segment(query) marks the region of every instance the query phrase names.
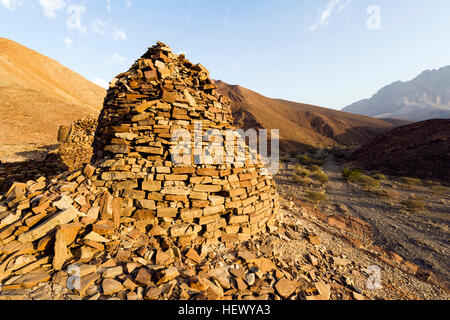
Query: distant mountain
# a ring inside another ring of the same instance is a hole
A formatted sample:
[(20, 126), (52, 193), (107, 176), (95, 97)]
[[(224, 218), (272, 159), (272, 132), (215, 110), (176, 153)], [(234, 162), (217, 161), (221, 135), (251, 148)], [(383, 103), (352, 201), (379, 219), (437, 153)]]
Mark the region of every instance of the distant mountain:
[(240, 86), (227, 84), (221, 81), (216, 81), (219, 92), (230, 97), (232, 101), (232, 110), (236, 126), (244, 129), (253, 128), (280, 129), (280, 145), (285, 151), (295, 148), (325, 147), (338, 144), (347, 145), (362, 145), (380, 133), (393, 129), (396, 126), (388, 122), (360, 115), (352, 114), (325, 108), (278, 99), (272, 99)]
[(406, 125), (413, 123), (413, 121), (401, 119), (389, 118), (380, 118), (380, 120), (382, 120), (386, 122), (390, 123), (396, 127), (398, 127)]
[(55, 143), (59, 125), (66, 125), (85, 116), (92, 116), (97, 117), (101, 109), (106, 91), (83, 77), (51, 59), (8, 39), (0, 38), (0, 146), (6, 144)]
[(415, 123), (397, 128), (389, 132), (382, 134), (370, 141), (365, 145), (354, 153), (349, 159), (352, 162), (368, 169), (380, 170), (386, 173), (399, 176), (410, 176), (429, 179), (436, 179), (450, 182), (450, 119), (434, 119)]
[(413, 80), (406, 82), (397, 81), (383, 88), (375, 94), (372, 98), (359, 101), (343, 109), (343, 111), (353, 113), (365, 115), (378, 118), (396, 118), (414, 121), (418, 121), (439, 118), (450, 118), (450, 66), (446, 66), (441, 69), (423, 72)]

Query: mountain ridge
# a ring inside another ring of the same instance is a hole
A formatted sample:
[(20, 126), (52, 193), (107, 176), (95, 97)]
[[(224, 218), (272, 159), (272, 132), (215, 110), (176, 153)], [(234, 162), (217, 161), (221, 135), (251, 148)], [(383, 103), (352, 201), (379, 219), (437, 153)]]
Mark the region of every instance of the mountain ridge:
[(424, 179), (434, 179), (446, 181), (450, 181), (450, 119), (432, 119), (403, 126), (377, 136), (350, 156), (349, 160), (368, 169), (382, 170), (383, 172), (399, 176), (412, 176)]
[[(106, 91), (54, 60), (8, 39), (0, 38), (0, 116), (2, 120), (0, 144), (56, 143), (57, 131), (60, 125), (67, 125), (85, 116), (97, 117), (101, 108)], [(361, 145), (380, 133), (390, 130), (396, 126), (388, 122), (363, 116), (281, 99), (272, 99), (238, 85), (229, 85), (221, 81), (216, 81), (219, 92), (229, 96), (233, 102), (232, 109), (237, 127), (244, 129), (255, 128), (280, 129), (281, 148), (290, 149), (325, 147), (338, 144), (353, 145)]]
[(394, 128), (393, 124), (385, 121), (368, 117), (301, 103), (280, 99), (269, 98), (251, 90), (242, 87), (238, 85), (230, 85), (217, 79), (218, 89), (220, 93), (227, 95), (233, 102), (231, 106), (235, 121), (235, 125), (245, 130), (251, 128), (263, 128), (280, 129), (280, 144), (283, 149), (296, 148), (326, 147), (338, 144), (355, 145), (363, 144), (378, 134)]
[(436, 118), (450, 118), (450, 65), (438, 69), (426, 70), (422, 72), (412, 80), (404, 82), (400, 81), (396, 81), (382, 88), (370, 98), (358, 101), (342, 109), (342, 111), (360, 114), (378, 118), (396, 118), (414, 121), (421, 121)]
[(84, 116), (97, 116), (101, 108), (106, 91), (58, 62), (52, 59), (9, 39), (0, 38), (0, 116), (2, 120), (2, 126), (0, 126), (0, 144), (9, 144), (50, 143), (56, 142), (56, 135), (59, 125), (67, 125)]

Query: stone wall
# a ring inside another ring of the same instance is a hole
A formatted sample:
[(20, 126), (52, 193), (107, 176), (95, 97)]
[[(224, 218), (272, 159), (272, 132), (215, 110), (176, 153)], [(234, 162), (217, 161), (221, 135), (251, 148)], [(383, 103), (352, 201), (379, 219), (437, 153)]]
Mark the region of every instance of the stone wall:
[[(228, 98), (217, 93), (215, 84), (209, 78), (209, 71), (200, 64), (194, 65), (182, 56), (175, 55), (162, 42), (153, 47), (126, 72), (119, 75), (112, 82), (101, 113), (94, 143), (93, 163), (99, 167), (100, 173), (96, 186), (108, 192), (109, 201), (115, 200), (122, 209), (121, 214), (125, 216), (132, 214), (154, 219), (156, 223), (151, 234), (167, 234), (182, 241), (189, 241), (201, 236), (208, 239), (246, 240), (256, 233), (264, 231), (267, 225), (271, 225), (279, 207), (274, 182), (271, 176), (261, 174), (263, 167), (261, 161), (240, 163), (234, 162), (206, 165), (202, 164), (176, 164), (171, 161), (172, 136), (175, 130), (183, 129), (191, 133), (192, 140), (199, 132), (195, 130), (195, 124), (201, 124), (203, 135), (207, 130), (215, 129), (221, 132), (234, 129)], [(196, 163), (200, 155), (191, 150), (190, 157), (192, 163)], [(202, 141), (203, 148), (212, 141)], [(245, 147), (244, 152), (248, 156), (250, 151)]]

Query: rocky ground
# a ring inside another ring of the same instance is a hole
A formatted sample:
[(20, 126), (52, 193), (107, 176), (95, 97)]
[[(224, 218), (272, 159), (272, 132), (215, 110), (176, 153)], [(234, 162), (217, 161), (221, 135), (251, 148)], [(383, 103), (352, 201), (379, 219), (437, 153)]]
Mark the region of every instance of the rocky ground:
[[(318, 209), (324, 215), (323, 219), (336, 226), (335, 220), (355, 219), (361, 224), (359, 228), (353, 228), (352, 237), (356, 234), (365, 234), (366, 243), (356, 243), (355, 247), (366, 247), (382, 248), (388, 252), (386, 260), (395, 260), (409, 266), (414, 265), (420, 273), (428, 272), (428, 278), (435, 278), (434, 283), (443, 288), (448, 288), (449, 271), (449, 240), (448, 231), (449, 195), (447, 187), (429, 182), (415, 185), (408, 185), (398, 178), (388, 177), (382, 180), (379, 187), (369, 190), (355, 183), (349, 183), (343, 177), (341, 172), (342, 168), (333, 156), (320, 154), (317, 158), (322, 159), (320, 172), (328, 177), (326, 182), (318, 182), (318, 177), (314, 176), (314, 170), (310, 172), (308, 177), (293, 179), (295, 172), (301, 172), (311, 166), (305, 165), (299, 165), (297, 158), (286, 159), (277, 178), (277, 183), (280, 194), (309, 203)], [(425, 199), (423, 209), (413, 210), (405, 206), (404, 201), (412, 197), (416, 199)], [(311, 190), (323, 194), (318, 199), (316, 195), (311, 200)], [(329, 227), (329, 223), (325, 223), (320, 227)], [(416, 294), (420, 291), (408, 291)], [(385, 259), (380, 254), (379, 258)]]
[[(156, 241), (136, 230), (122, 228), (119, 235), (88, 239), (91, 235), (84, 235), (84, 241), (93, 245), (98, 241), (107, 250), (90, 258), (80, 259), (73, 256), (73, 265), (82, 269), (82, 288), (73, 290), (67, 287), (71, 271), (67, 268), (54, 272), (52, 259), (44, 257), (30, 263), (26, 248), (15, 248), (14, 259), (2, 267), (15, 269), (13, 275), (4, 279), (0, 288), (0, 299), (59, 299), (101, 299), (236, 299), (240, 300), (271, 299), (311, 300), (322, 299), (449, 299), (446, 281), (448, 266), (448, 196), (445, 187), (434, 188), (424, 185), (407, 186), (398, 179), (388, 178), (382, 182), (382, 189), (396, 192), (386, 192), (395, 197), (380, 197), (378, 192), (364, 190), (358, 185), (346, 182), (341, 175), (341, 166), (331, 157), (327, 157), (321, 172), (329, 176), (326, 183), (317, 182), (318, 177), (311, 174), (312, 184), (303, 186), (292, 181), (292, 173), (297, 170), (296, 158), (282, 165), (277, 181), (282, 208), (277, 227), (244, 243), (232, 246), (216, 243), (180, 248), (163, 239)], [(411, 212), (401, 204), (401, 200), (413, 193), (428, 198), (425, 211)], [(308, 192), (313, 190), (327, 194), (327, 200), (312, 200)], [(6, 254), (14, 242), (1, 249)], [(427, 264), (420, 263), (427, 258)]]
[[(27, 300), (121, 300), (187, 299), (266, 300), (270, 299), (311, 300), (420, 299), (449, 299), (444, 291), (432, 284), (426, 283), (409, 274), (376, 258), (371, 250), (357, 249), (347, 240), (343, 231), (323, 224), (318, 213), (312, 208), (283, 198), (281, 212), (276, 229), (237, 246), (227, 246), (222, 243), (204, 244), (199, 247), (176, 248), (166, 239), (160, 242), (137, 231), (123, 228), (114, 241), (115, 250), (106, 251), (87, 262), (74, 264), (53, 274), (51, 262), (34, 263), (40, 266), (31, 271), (17, 272), (0, 286), (0, 300), (22, 299)], [(80, 287), (73, 290), (69, 287), (71, 266), (77, 266), (81, 271)], [(107, 241), (105, 237), (101, 240), (98, 235), (96, 241)]]
[[(366, 191), (357, 185), (350, 184), (344, 181), (341, 174), (341, 168), (331, 158), (325, 162), (324, 171), (330, 176), (330, 181), (326, 188), (330, 201), (340, 205), (341, 209), (367, 222), (371, 225), (374, 238), (374, 242), (396, 252), (406, 259), (414, 262), (448, 279), (450, 275), (450, 236), (449, 232), (450, 218), (450, 193), (434, 193), (429, 186), (408, 186), (393, 178), (383, 181), (381, 187), (390, 197), (381, 197), (375, 192)], [(400, 202), (412, 196), (425, 198), (425, 208), (411, 212), (406, 209)], [(323, 211), (336, 209), (328, 207)]]

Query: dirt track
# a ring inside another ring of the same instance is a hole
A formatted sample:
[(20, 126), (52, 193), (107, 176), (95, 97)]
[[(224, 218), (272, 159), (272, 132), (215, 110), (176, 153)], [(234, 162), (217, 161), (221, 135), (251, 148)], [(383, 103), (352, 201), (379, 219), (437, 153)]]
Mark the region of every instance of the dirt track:
[[(388, 181), (382, 182), (382, 189), (395, 189), (400, 194), (402, 199), (412, 193), (422, 196), (427, 199), (425, 209), (412, 213), (406, 212), (398, 202), (378, 197), (367, 191), (362, 190), (359, 186), (349, 184), (342, 178), (341, 169), (334, 160), (328, 158), (323, 169), (330, 179), (326, 189), (330, 204), (340, 204), (342, 208), (348, 208), (348, 213), (369, 223), (373, 228), (374, 243), (395, 252), (404, 258), (449, 279), (450, 261), (450, 236), (449, 232), (450, 218), (450, 194), (434, 196), (427, 187), (417, 186), (410, 188)], [(330, 206), (326, 205), (324, 209), (332, 210)]]

